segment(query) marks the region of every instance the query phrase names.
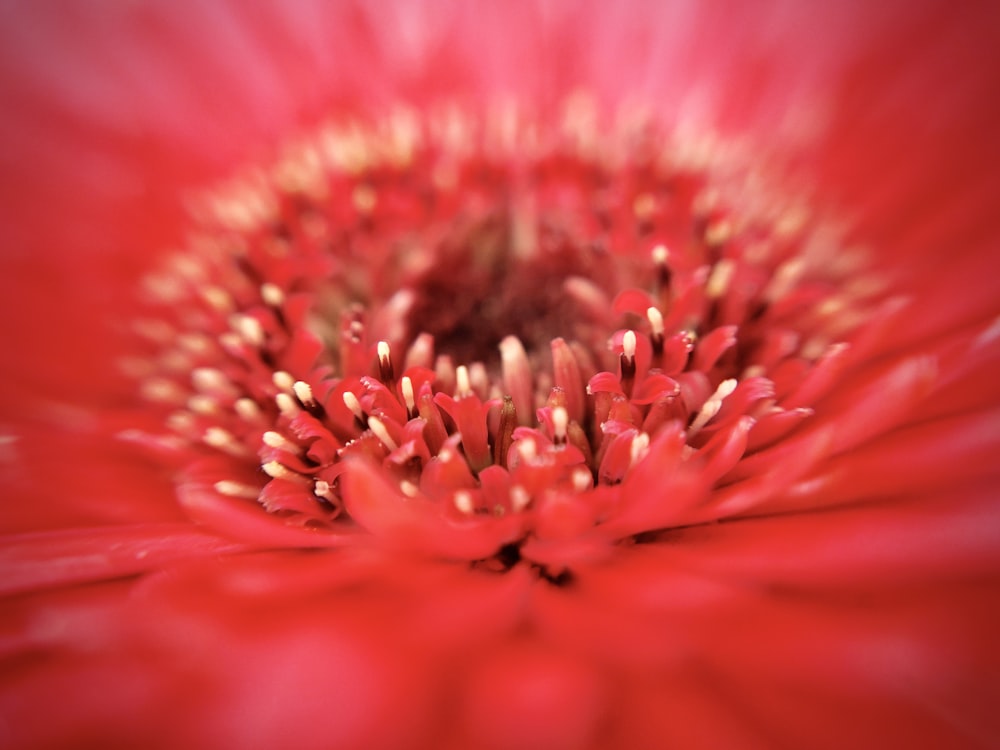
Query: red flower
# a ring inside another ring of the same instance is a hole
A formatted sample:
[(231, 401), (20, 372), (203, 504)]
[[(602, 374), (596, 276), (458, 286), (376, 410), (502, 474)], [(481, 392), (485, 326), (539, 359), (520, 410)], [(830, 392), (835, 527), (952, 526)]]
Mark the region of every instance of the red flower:
[(0, 735), (9, 746), (567, 747), (960, 747), (995, 743), (998, 512), (995, 506), (998, 399), (992, 387), (1000, 352), (995, 284), (998, 152), (991, 118), (998, 20), (992, 8), (808, 9), (715, 3), (702, 7), (440, 7), (426, 14), (403, 2), (387, 7), (174, 7), (16, 9), (4, 23), (0, 85), (8, 102), (3, 187), (5, 341), (2, 438), (4, 643)]

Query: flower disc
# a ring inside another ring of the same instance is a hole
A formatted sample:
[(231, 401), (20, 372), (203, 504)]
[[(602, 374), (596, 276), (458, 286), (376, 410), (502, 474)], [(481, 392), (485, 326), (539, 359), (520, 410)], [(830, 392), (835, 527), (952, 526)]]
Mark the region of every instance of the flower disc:
[[(292, 145), (272, 167), (251, 170), (204, 197), (190, 244), (148, 281), (157, 312), (136, 326), (154, 344), (154, 358), (138, 364), (145, 396), (168, 407), (169, 437), (147, 438), (188, 455), (180, 499), (191, 513), (238, 536), (266, 533), (320, 546), (359, 543), (371, 532), (376, 542), (505, 571), (523, 561), (552, 582), (564, 582), (576, 561), (602, 556), (622, 541), (649, 541), (665, 529), (754, 510), (769, 499), (773, 475), (801, 473), (830, 435), (802, 429), (835, 378), (847, 347), (837, 342), (874, 305), (879, 286), (810, 209), (718, 143), (691, 144), (635, 114), (602, 124), (584, 99), (574, 99), (557, 125), (546, 127), (513, 108), (477, 118), (451, 106), (424, 115), (400, 108), (381, 120), (334, 122)], [(791, 445), (798, 465), (781, 466)]]

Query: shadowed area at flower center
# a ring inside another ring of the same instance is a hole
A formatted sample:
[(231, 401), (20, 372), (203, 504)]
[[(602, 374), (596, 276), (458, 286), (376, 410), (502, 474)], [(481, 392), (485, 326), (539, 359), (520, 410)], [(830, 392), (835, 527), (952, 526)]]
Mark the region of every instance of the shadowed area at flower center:
[[(520, 111), (477, 119), (451, 107), (425, 115), (401, 109), (378, 121), (333, 123), (291, 145), (273, 167), (249, 171), (205, 197), (189, 245), (149, 280), (152, 314), (135, 325), (148, 342), (145, 357), (128, 362), (149, 401), (162, 405), (169, 434), (129, 436), (182, 455), (188, 467), (178, 495), (191, 516), (237, 536), (303, 546), (378, 543), (502, 571), (528, 561), (551, 583), (567, 582), (574, 562), (606, 556), (619, 544), (653, 541), (662, 530), (749, 512), (767, 496), (777, 474), (794, 478), (831, 440), (824, 431), (808, 429), (813, 404), (830, 389), (846, 347), (838, 343), (878, 301), (878, 288), (820, 219), (720, 146), (687, 143), (642, 118), (622, 116), (607, 126), (572, 102), (559, 124), (544, 128)], [(800, 459), (797, 466), (782, 465), (790, 444)]]

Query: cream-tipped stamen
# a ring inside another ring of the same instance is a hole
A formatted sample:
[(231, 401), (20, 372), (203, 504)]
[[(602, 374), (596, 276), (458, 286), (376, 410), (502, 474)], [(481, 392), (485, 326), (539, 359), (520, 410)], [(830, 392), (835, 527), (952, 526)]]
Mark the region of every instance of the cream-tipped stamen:
[(367, 421), (368, 427), (371, 431), (383, 444), (390, 451), (396, 450), (398, 446), (392, 438), (389, 433), (384, 422), (375, 416), (370, 416)]
[(575, 492), (583, 492), (591, 488), (593, 484), (593, 478), (590, 472), (586, 468), (579, 467), (572, 472), (571, 479)]
[(630, 447), (630, 466), (634, 466), (642, 460), (648, 453), (650, 441), (650, 436), (644, 432), (638, 434), (632, 441)]
[(239, 457), (246, 456), (249, 452), (247, 448), (225, 429), (217, 426), (213, 426), (206, 429), (202, 440), (208, 445), (212, 447), (223, 451), (231, 455)]
[(665, 331), (662, 313), (655, 307), (650, 306), (645, 313), (650, 324), (652, 335), (659, 337), (661, 341)]
[(293, 419), (299, 415), (301, 410), (293, 397), (287, 393), (282, 392), (275, 395), (275, 402), (281, 414), (289, 419)]
[(379, 372), (379, 379), (386, 384), (390, 384), (394, 382), (394, 372), (389, 343), (385, 341), (378, 341), (377, 346), (377, 353)]
[(171, 380), (164, 378), (151, 378), (142, 382), (140, 386), (141, 395), (147, 400), (159, 403), (174, 403), (183, 402), (186, 395), (184, 390), (178, 384)]
[(249, 397), (244, 397), (237, 400), (233, 405), (236, 413), (242, 420), (249, 422), (257, 422), (262, 416), (262, 412), (258, 403)]
[(411, 378), (407, 376), (403, 376), (400, 381), (400, 388), (408, 418), (412, 419), (417, 415), (417, 411), (413, 386)]
[(720, 298), (726, 293), (728, 289), (737, 266), (733, 260), (727, 258), (717, 262), (712, 269), (708, 280), (705, 287), (705, 294), (709, 299), (716, 300)]
[(278, 389), (284, 392), (291, 393), (296, 379), (288, 372), (279, 370), (274, 372), (272, 375), (272, 382)]
[(303, 381), (299, 380), (294, 382), (293, 389), (295, 396), (304, 407), (313, 407), (318, 405), (310, 385)]
[(559, 406), (552, 409), (553, 441), (556, 445), (565, 445), (567, 441), (567, 430), (569, 422), (569, 416), (567, 410), (563, 407)]
[(663, 317), (661, 312), (655, 307), (650, 306), (646, 312), (647, 319), (650, 324), (650, 340), (654, 354), (658, 356), (662, 354), (665, 340), (665, 330)]
[(314, 495), (330, 502), (335, 502), (337, 498), (333, 492), (331, 486), (327, 481), (318, 479), (314, 481), (313, 493)]
[(472, 395), (471, 385), (470, 381), (468, 368), (464, 365), (460, 365), (455, 369), (456, 381), (455, 398), (464, 398)]
[(271, 478), (302, 483), (310, 481), (305, 477), (298, 473), (289, 469), (278, 461), (269, 461), (261, 465), (261, 469)]
[(257, 319), (249, 315), (241, 314), (237, 314), (232, 317), (231, 322), (232, 327), (235, 332), (240, 335), (243, 340), (252, 346), (259, 347), (265, 342), (265, 335), (263, 327)]
[(514, 442), (514, 444), (521, 459), (524, 462), (529, 463), (533, 461), (537, 458), (537, 447), (533, 439), (521, 439)]
[(733, 237), (733, 230), (732, 223), (726, 219), (722, 219), (710, 223), (705, 230), (705, 240), (707, 244), (714, 246), (718, 246), (723, 244)]
[(632, 363), (634, 360), (636, 349), (637, 341), (635, 332), (631, 330), (627, 330), (623, 335), (622, 340), (622, 355), (628, 362)]
[(366, 423), (366, 416), (358, 399), (354, 393), (350, 391), (345, 391), (342, 397), (343, 403), (362, 424)]
[(258, 499), (261, 491), (256, 487), (231, 480), (221, 480), (214, 483), (213, 487), (218, 492), (223, 495), (248, 499)]
[(223, 372), (215, 368), (207, 367), (201, 367), (194, 369), (191, 373), (191, 380), (195, 389), (203, 393), (224, 392), (231, 390), (232, 386), (228, 379)]
[(219, 402), (211, 396), (204, 394), (194, 394), (186, 402), (187, 408), (192, 412), (206, 416), (211, 416), (219, 414), (220, 410)]
[(672, 272), (668, 264), (670, 255), (668, 248), (662, 244), (658, 244), (651, 250), (651, 256), (657, 272), (657, 285), (661, 291), (665, 291), (669, 289), (672, 278)]
[(511, 487), (509, 495), (510, 499), (511, 507), (514, 512), (521, 512), (527, 508), (531, 501), (531, 497), (525, 488), (519, 485), (515, 485)]
[(262, 300), (268, 305), (276, 308), (282, 306), (285, 300), (285, 296), (280, 287), (273, 283), (268, 282), (261, 285), (260, 290)]
[(262, 442), (267, 446), (279, 450), (294, 454), (298, 454), (302, 452), (299, 446), (281, 434), (275, 431), (265, 431), (262, 436)]
[(220, 287), (210, 286), (200, 288), (200, 294), (203, 300), (219, 313), (227, 313), (235, 307), (235, 302), (230, 294)]
[(623, 335), (622, 342), (622, 353), (620, 356), (621, 383), (626, 395), (631, 395), (631, 391), (636, 371), (636, 366), (635, 355), (637, 343), (635, 332), (631, 330), (627, 330)]
[(658, 266), (664, 266), (667, 264), (669, 257), (669, 250), (664, 244), (658, 244), (652, 248), (651, 255), (653, 262)]
[(763, 293), (764, 299), (772, 303), (786, 296), (797, 284), (805, 269), (805, 260), (799, 257), (782, 263), (776, 270)]
[(692, 436), (702, 429), (718, 412), (721, 408), (723, 400), (733, 392), (738, 385), (738, 381), (734, 378), (730, 378), (721, 382), (713, 394), (704, 403), (688, 429), (688, 437)]
[(472, 496), (468, 491), (461, 490), (454, 492), (453, 500), (455, 507), (462, 513), (466, 515), (472, 515), (474, 512), (474, 508)]
[(193, 414), (189, 411), (180, 411), (170, 414), (166, 421), (167, 426), (175, 432), (182, 434), (190, 434), (194, 432), (197, 420)]

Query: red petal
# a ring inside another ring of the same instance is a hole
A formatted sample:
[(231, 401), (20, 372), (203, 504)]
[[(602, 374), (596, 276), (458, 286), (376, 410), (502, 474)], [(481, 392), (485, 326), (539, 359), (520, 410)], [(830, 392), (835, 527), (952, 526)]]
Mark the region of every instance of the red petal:
[(504, 544), (512, 541), (520, 535), (521, 519), (512, 516), (496, 519), (469, 518), (456, 521), (446, 515), (441, 508), (424, 497), (410, 498), (403, 495), (378, 468), (363, 461), (356, 461), (348, 467), (341, 479), (345, 506), (352, 518), (377, 536), (379, 541), (394, 547), (443, 558), (473, 560), (488, 558)]

